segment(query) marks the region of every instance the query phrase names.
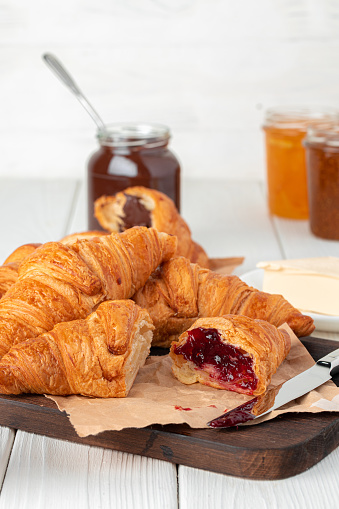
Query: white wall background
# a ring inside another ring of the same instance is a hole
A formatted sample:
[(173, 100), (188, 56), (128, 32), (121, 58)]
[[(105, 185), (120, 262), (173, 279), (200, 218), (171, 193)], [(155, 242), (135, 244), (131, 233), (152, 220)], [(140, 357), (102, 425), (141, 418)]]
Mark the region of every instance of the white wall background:
[(181, 160), (184, 176), (232, 177), (241, 179), (264, 178), (264, 155), (261, 125), (265, 108), (279, 104), (322, 105), (339, 106), (339, 0), (1, 0), (0, 5), (0, 143), (1, 155), (0, 176), (37, 177), (83, 177), (88, 156), (96, 147), (94, 125), (80, 105), (44, 64), (40, 55), (50, 51), (60, 58), (106, 122), (143, 120), (160, 122), (170, 125), (173, 135), (171, 146)]

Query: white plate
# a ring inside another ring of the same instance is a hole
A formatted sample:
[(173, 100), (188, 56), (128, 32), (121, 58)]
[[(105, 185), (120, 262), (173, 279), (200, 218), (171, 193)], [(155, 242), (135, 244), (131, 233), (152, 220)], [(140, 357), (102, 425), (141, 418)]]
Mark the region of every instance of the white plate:
[[(339, 317), (307, 312), (307, 315), (313, 318), (315, 326), (319, 331), (334, 332), (339, 332)], [(258, 290), (262, 290), (263, 286), (264, 269), (255, 269), (240, 276), (241, 279), (250, 286), (252, 286)]]

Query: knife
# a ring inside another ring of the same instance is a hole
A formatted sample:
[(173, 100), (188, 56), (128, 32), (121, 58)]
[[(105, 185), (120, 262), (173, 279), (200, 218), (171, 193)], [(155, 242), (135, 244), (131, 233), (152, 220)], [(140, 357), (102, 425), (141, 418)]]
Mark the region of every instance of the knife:
[(241, 425), (249, 421), (265, 415), (278, 408), (304, 395), (328, 381), (335, 375), (339, 373), (339, 349), (336, 349), (316, 362), (316, 364), (307, 370), (276, 387), (267, 391), (263, 394), (254, 398), (231, 410), (223, 414), (207, 423), (209, 427), (218, 429), (231, 427)]

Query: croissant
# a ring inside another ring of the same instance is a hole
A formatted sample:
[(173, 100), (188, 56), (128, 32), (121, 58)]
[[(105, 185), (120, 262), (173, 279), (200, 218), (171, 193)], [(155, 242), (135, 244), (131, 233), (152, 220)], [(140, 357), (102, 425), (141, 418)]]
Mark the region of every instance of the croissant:
[[(12, 253), (8, 257), (0, 268), (0, 299), (16, 281), (18, 277), (18, 271), (20, 263), (36, 249), (42, 243), (29, 243), (19, 247)], [(99, 231), (86, 231), (84, 232), (69, 234), (59, 241), (67, 245), (74, 243), (77, 239), (88, 239), (105, 234), (105, 232)]]
[(79, 240), (69, 247), (57, 241), (44, 244), (22, 262), (19, 268), (19, 278), (0, 301), (0, 358), (4, 355), (12, 345), (51, 330), (57, 323), (84, 318), (93, 311), (96, 305), (105, 300), (129, 299), (146, 281), (159, 264), (173, 256), (176, 249), (176, 238), (151, 228), (136, 227), (120, 234), (114, 233), (89, 240)]
[(21, 262), (39, 246), (42, 244), (26, 244), (19, 247), (9, 255), (2, 266), (0, 266), (0, 299), (16, 281), (18, 277), (18, 269)]
[(57, 324), (51, 331), (13, 346), (0, 361), (0, 393), (9, 394), (32, 393), (62, 395), (78, 394), (96, 397), (123, 397), (127, 396), (139, 369), (145, 362), (150, 350), (153, 325), (147, 311), (140, 308), (131, 300), (120, 300), (102, 302), (96, 310), (86, 318)]
[(90, 231), (86, 231), (69, 234), (64, 237), (59, 241), (63, 243), (63, 244), (70, 245), (77, 241), (78, 240), (84, 239), (88, 240), (91, 239), (95, 237), (102, 236), (106, 234), (107, 234), (108, 236), (109, 232), (107, 232), (96, 230), (88, 230)]
[(181, 335), (178, 342), (173, 342), (170, 351), (170, 356), (173, 361), (172, 369), (173, 373), (179, 381), (185, 384), (191, 384), (197, 382), (220, 389), (224, 389), (254, 396), (262, 394), (268, 386), (274, 373), (287, 355), (291, 346), (291, 340), (286, 330), (279, 330), (268, 322), (239, 315), (226, 315), (220, 317), (200, 318), (186, 331)]
[(156, 228), (158, 231), (162, 231), (177, 237), (178, 241), (177, 255), (185, 257), (203, 267), (208, 267), (208, 256), (202, 247), (192, 240), (190, 228), (178, 211), (173, 201), (165, 194), (156, 190), (140, 186), (126, 188), (123, 192), (119, 192), (113, 196), (102, 196), (94, 202), (94, 213), (100, 225), (106, 230), (120, 232), (136, 225)]
[(169, 347), (172, 342), (198, 318), (203, 317), (214, 317), (230, 314), (243, 315), (253, 318), (265, 320), (277, 327), (286, 322), (298, 337), (313, 333), (314, 327), (312, 318), (302, 314), (281, 296), (265, 293), (250, 287), (235, 275), (221, 275), (192, 263), (181, 257), (170, 260), (157, 270), (150, 278), (144, 287), (139, 290), (133, 298), (137, 304), (149, 311), (155, 327), (153, 346)]

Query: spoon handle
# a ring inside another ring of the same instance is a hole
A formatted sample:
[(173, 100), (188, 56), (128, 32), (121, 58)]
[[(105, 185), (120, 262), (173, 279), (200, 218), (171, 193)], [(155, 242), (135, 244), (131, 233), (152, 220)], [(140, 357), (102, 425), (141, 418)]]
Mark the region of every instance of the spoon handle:
[(49, 53), (42, 55), (45, 62), (56, 75), (71, 91), (90, 115), (96, 124), (99, 130), (105, 130), (105, 125), (101, 118), (87, 99), (81, 91), (76, 83), (72, 77), (56, 57)]

